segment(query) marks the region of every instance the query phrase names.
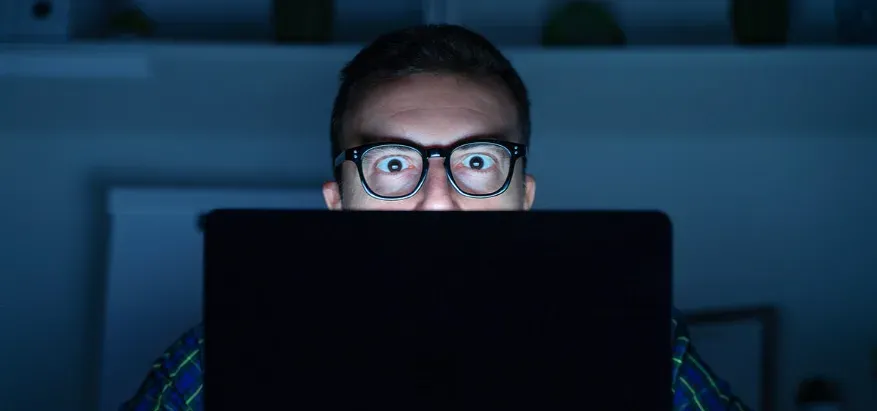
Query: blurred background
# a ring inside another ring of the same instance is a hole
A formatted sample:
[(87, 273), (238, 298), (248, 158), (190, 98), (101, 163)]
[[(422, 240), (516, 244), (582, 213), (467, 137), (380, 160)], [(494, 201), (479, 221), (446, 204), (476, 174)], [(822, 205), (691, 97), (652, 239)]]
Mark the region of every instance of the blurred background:
[(329, 117), (340, 67), (378, 33), (424, 21), (465, 24), (494, 40), (514, 63), (531, 91), (533, 132), (530, 166), (539, 183), (537, 209), (662, 209), (672, 217), (675, 229), (675, 302), (694, 320), (694, 338), (706, 357), (752, 407), (765, 411), (804, 409), (809, 402), (838, 403), (841, 410), (877, 410), (877, 48), (877, 3), (873, 0), (621, 0), (598, 2), (539, 0), (138, 0), (0, 0), (0, 281), (0, 351), (6, 353), (0, 375), (0, 410), (109, 410), (131, 394), (163, 348), (200, 318), (200, 239), (195, 224), (198, 214), (217, 206), (322, 208), (318, 184), (330, 178)]

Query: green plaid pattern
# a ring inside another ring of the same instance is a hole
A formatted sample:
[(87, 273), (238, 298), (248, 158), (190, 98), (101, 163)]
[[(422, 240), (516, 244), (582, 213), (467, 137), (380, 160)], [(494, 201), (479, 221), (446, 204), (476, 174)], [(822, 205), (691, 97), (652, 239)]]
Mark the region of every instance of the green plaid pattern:
[[(158, 359), (144, 382), (134, 397), (121, 407), (120, 411), (203, 411), (203, 325), (199, 325), (185, 334), (176, 342)], [(675, 311), (672, 323), (672, 373), (673, 411), (750, 411), (738, 398), (731, 394), (728, 384), (718, 379), (698, 356), (690, 341), (687, 329)]]

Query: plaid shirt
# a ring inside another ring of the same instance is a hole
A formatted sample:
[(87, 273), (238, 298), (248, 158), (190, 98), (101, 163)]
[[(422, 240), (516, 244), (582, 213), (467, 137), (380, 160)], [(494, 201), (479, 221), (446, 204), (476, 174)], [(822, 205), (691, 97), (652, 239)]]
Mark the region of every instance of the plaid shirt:
[[(203, 411), (203, 350), (204, 336), (203, 325), (199, 325), (186, 333), (176, 342), (155, 362), (150, 373), (134, 397), (121, 407), (121, 411)], [(672, 361), (672, 380), (673, 404), (672, 411), (750, 411), (731, 393), (727, 384), (717, 378), (697, 355), (689, 339), (687, 329), (677, 315), (672, 320), (671, 344), (673, 348)]]

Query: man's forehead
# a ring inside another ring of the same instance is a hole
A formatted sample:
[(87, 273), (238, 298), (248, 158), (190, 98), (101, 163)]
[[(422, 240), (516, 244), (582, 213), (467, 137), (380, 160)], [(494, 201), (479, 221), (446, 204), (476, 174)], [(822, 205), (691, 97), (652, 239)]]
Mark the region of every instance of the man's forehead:
[(519, 141), (517, 114), (511, 95), (502, 88), (490, 83), (474, 82), (449, 76), (417, 75), (382, 86), (368, 92), (345, 120), (345, 142), (348, 147), (367, 143), (389, 141), (404, 141), (426, 146), (448, 146), (465, 139), (487, 138), (511, 141)]
[(458, 136), (453, 136), (444, 140), (434, 140), (414, 139), (403, 136), (368, 134), (353, 134), (345, 141), (347, 147), (352, 147), (369, 144), (380, 143), (393, 143), (406, 144), (420, 146), (424, 148), (443, 148), (472, 141), (497, 141), (522, 142), (515, 131), (505, 132), (486, 133)]

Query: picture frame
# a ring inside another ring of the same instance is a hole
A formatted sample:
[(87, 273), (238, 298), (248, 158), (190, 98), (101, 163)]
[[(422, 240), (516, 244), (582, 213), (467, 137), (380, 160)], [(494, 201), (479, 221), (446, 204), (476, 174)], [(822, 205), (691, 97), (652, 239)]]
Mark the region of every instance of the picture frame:
[(779, 313), (775, 306), (746, 306), (738, 307), (692, 310), (685, 311), (685, 319), (694, 346), (700, 356), (718, 376), (730, 384), (733, 392), (745, 403), (762, 411), (777, 411), (777, 368)]

